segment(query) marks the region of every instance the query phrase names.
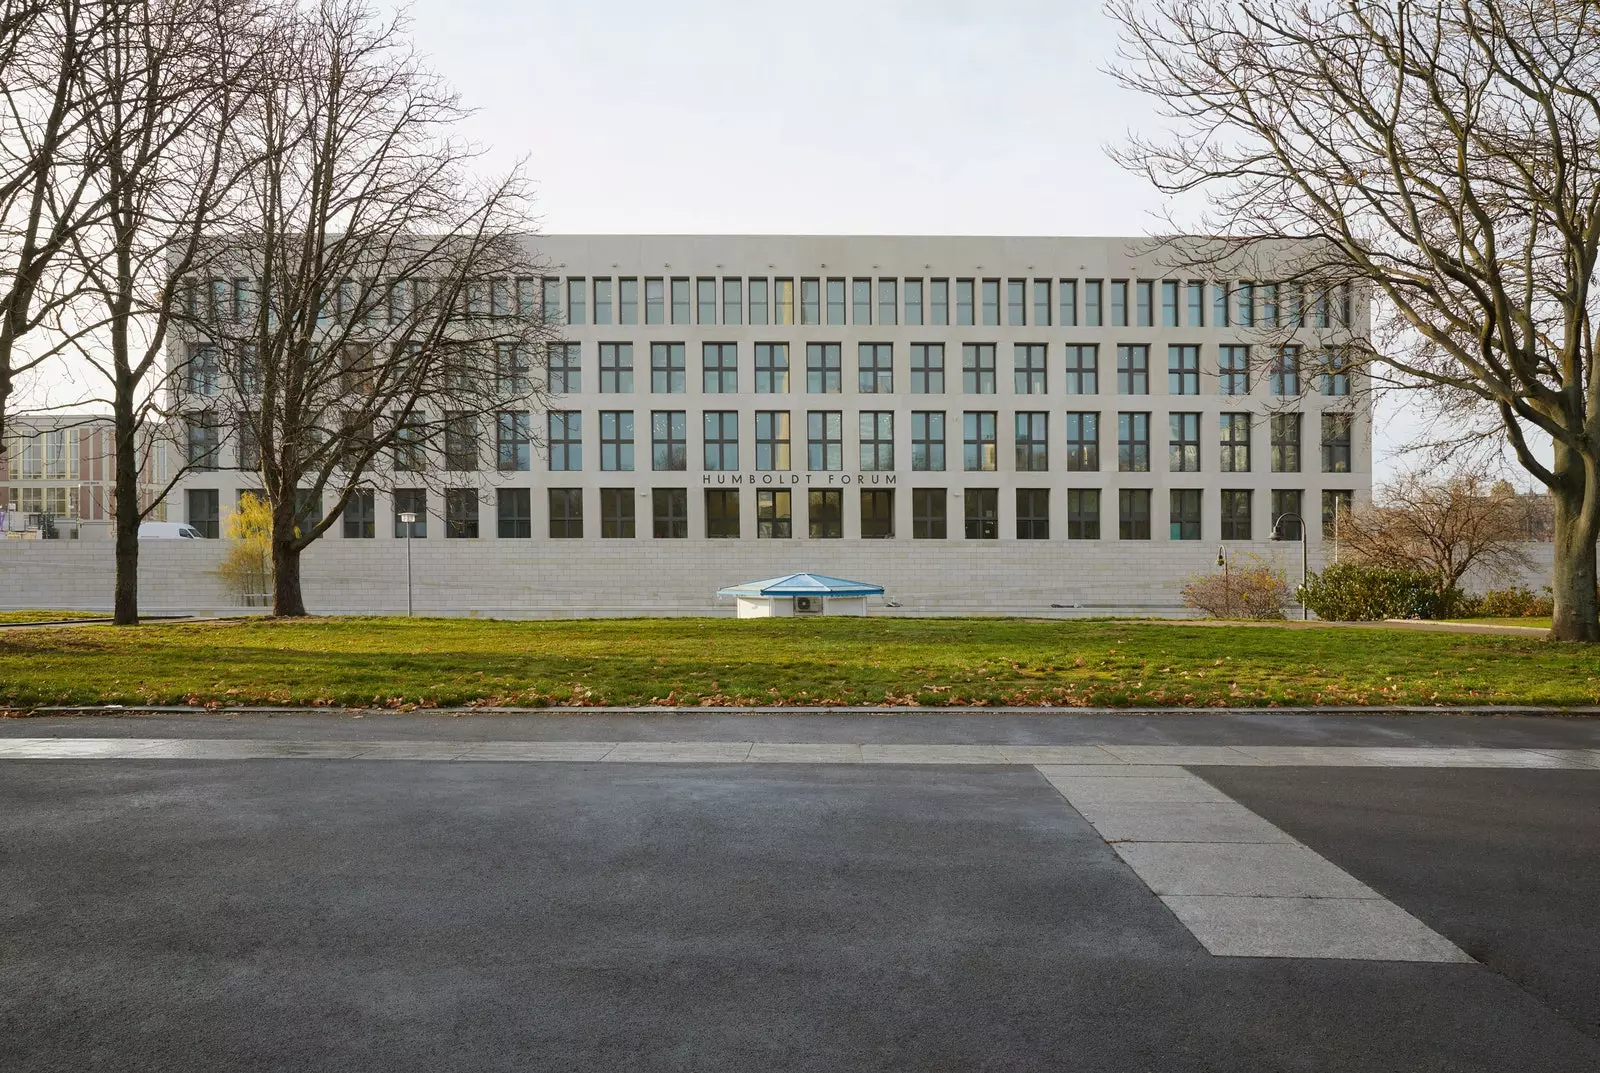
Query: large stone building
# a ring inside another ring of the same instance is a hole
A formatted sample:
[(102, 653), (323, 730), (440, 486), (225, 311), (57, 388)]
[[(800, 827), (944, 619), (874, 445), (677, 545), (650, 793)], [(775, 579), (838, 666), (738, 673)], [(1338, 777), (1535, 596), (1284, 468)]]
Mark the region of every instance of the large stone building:
[[(111, 417), (100, 413), (60, 413), (11, 416), (0, 456), (0, 534), (9, 539), (109, 537), (115, 513), (115, 435)], [(154, 430), (142, 437), (140, 486), (141, 506), (149, 506), (167, 485), (172, 469), (167, 445)], [(153, 520), (165, 520), (167, 500), (160, 500), (151, 514)]]

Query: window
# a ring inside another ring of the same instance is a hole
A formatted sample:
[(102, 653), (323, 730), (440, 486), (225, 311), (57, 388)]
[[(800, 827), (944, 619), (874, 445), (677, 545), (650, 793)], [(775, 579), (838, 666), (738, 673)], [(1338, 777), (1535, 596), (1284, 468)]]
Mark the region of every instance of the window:
[(912, 411), (911, 419), (912, 470), (917, 471), (945, 471), (945, 413), (932, 411)]
[(842, 368), (841, 345), (837, 343), (807, 343), (807, 393), (840, 393), (842, 389)]
[(1250, 391), (1249, 376), (1249, 346), (1226, 345), (1219, 348), (1219, 390), (1222, 395), (1239, 396), (1248, 395)]
[(1016, 490), (1016, 537), (1021, 540), (1044, 540), (1049, 538), (1049, 490), (1020, 488)]
[(479, 440), (476, 416), (469, 412), (447, 412), (445, 416), (444, 439), (445, 469), (452, 471), (476, 471), (479, 467)]
[(792, 537), (792, 492), (787, 490), (758, 490), (757, 495), (757, 538), (786, 539)]
[(600, 493), (601, 519), (601, 538), (634, 538), (636, 533), (634, 490), (630, 488), (601, 488)]
[(1067, 539), (1072, 540), (1098, 540), (1100, 536), (1100, 489), (1067, 489)]
[(930, 317), (928, 323), (933, 326), (947, 326), (949, 322), (949, 284), (947, 279), (934, 279), (929, 282), (929, 293)]
[(1151, 540), (1151, 491), (1147, 489), (1121, 489), (1118, 493), (1119, 517), (1119, 540)]
[(1323, 539), (1337, 541), (1340, 528), (1353, 506), (1353, 490), (1324, 490), (1321, 497), (1322, 503), (1322, 523)]
[(549, 510), (549, 536), (554, 539), (580, 539), (583, 535), (582, 488), (552, 488), (548, 490)]
[(396, 414), (394, 418), (393, 467), (398, 472), (422, 472), (425, 467), (426, 459), (424, 432), (420, 418), (407, 414)]
[(1033, 284), (1033, 323), (1037, 326), (1049, 326), (1051, 322), (1051, 282), (1046, 279), (1034, 279)]
[(1270, 379), (1270, 389), (1273, 394), (1279, 396), (1297, 395), (1300, 391), (1300, 348), (1296, 346), (1279, 347), (1273, 364)]
[(739, 488), (706, 488), (706, 536), (716, 540), (739, 540)]
[(187, 422), (186, 462), (194, 470), (215, 470), (217, 466), (221, 434), (221, 427), (214, 415), (206, 413), (188, 415)]
[(852, 281), (852, 318), (851, 323), (855, 325), (870, 325), (872, 321), (872, 308), (871, 279), (857, 278)]
[(528, 488), (499, 488), (497, 492), (497, 537), (502, 538), (530, 538), (532, 534), (531, 494)]
[(905, 324), (909, 326), (921, 326), (924, 322), (923, 297), (923, 281), (919, 279), (906, 279), (904, 282)]
[(353, 491), (347, 499), (341, 512), (342, 536), (349, 539), (375, 538), (375, 493), (369, 489)]
[(1068, 471), (1090, 472), (1099, 471), (1098, 440), (1098, 412), (1068, 412), (1066, 416), (1066, 467)]
[(1076, 395), (1098, 393), (1097, 359), (1097, 345), (1068, 344), (1066, 348), (1066, 393)]
[(633, 392), (633, 348), (631, 343), (600, 343), (599, 348), (600, 370), (600, 392), (605, 393), (629, 393)]
[(827, 283), (827, 324), (831, 326), (840, 326), (845, 324), (845, 280), (841, 278), (828, 278)]
[(1202, 281), (1190, 280), (1187, 285), (1188, 326), (1192, 328), (1200, 328), (1205, 326), (1205, 290), (1206, 284)]
[(858, 389), (860, 393), (893, 393), (893, 372), (892, 345), (881, 343), (863, 343), (858, 346)]
[(1136, 318), (1137, 326), (1144, 327), (1150, 327), (1154, 325), (1154, 281), (1140, 280), (1135, 282)]
[(653, 536), (658, 539), (685, 539), (688, 534), (687, 503), (687, 488), (657, 488), (652, 490), (652, 516)]
[[(394, 536), (401, 539), (410, 538), (427, 538), (427, 490), (420, 488), (396, 488), (393, 493), (394, 523)], [(401, 514), (412, 513), (416, 518), (410, 525), (408, 535), (406, 523), (402, 521)]]
[(531, 416), (525, 412), (501, 412), (496, 415), (496, 443), (497, 469), (501, 471), (528, 471), (531, 466)]
[(1125, 327), (1129, 325), (1128, 312), (1128, 280), (1111, 280), (1110, 287), (1111, 325), (1115, 327)]
[(1201, 540), (1202, 491), (1198, 489), (1171, 489), (1170, 493), (1169, 514), (1169, 539), (1174, 541), (1187, 540)]
[(766, 278), (751, 278), (748, 283), (749, 305), (749, 324), (759, 326), (765, 326), (768, 322), (768, 304), (769, 284)]
[(581, 374), (580, 345), (576, 343), (557, 342), (549, 344), (547, 350), (549, 391), (558, 394), (566, 394), (581, 392)]
[(1007, 318), (1006, 323), (1010, 326), (1021, 326), (1026, 324), (1026, 288), (1027, 280), (1011, 279), (1007, 281)]
[(219, 394), (221, 377), (219, 353), (214, 344), (190, 344), (188, 360), (185, 365), (185, 389), (190, 395), (213, 396)]
[(892, 411), (860, 411), (859, 416), (859, 454), (860, 470), (869, 472), (892, 471), (894, 467), (893, 421), (894, 415)]
[(1240, 282), (1235, 289), (1235, 296), (1236, 324), (1241, 327), (1253, 327), (1255, 323), (1255, 290), (1254, 285), (1248, 282)]
[(1149, 446), (1149, 425), (1150, 413), (1122, 412), (1118, 416), (1118, 470), (1124, 472), (1146, 472), (1150, 469)]
[(996, 390), (996, 361), (994, 344), (970, 344), (963, 344), (963, 391), (969, 394), (994, 394)]
[[(723, 278), (722, 283), (722, 317), (724, 325), (739, 325), (743, 323), (743, 306), (742, 281), (738, 278)], [(764, 308), (762, 322), (765, 322)]]
[(477, 489), (472, 488), (454, 488), (445, 490), (445, 538), (474, 539), (479, 538), (479, 501)]
[(1271, 500), (1273, 532), (1271, 539), (1281, 541), (1297, 541), (1302, 539), (1302, 511), (1303, 495), (1301, 490), (1289, 490), (1275, 489), (1270, 492)]
[(1261, 296), (1261, 319), (1264, 326), (1271, 328), (1277, 328), (1280, 324), (1279, 313), (1278, 288), (1276, 284), (1261, 284), (1259, 289)]
[(815, 325), (820, 323), (820, 281), (814, 278), (801, 280), (801, 294), (800, 303), (801, 325)]
[[(650, 325), (662, 325), (665, 321), (664, 296), (664, 281), (659, 278), (646, 278), (645, 283), (645, 324)], [(687, 282), (684, 280), (684, 299), (687, 306)], [(685, 308), (685, 320), (688, 312)]]
[(1000, 322), (1000, 281), (996, 279), (984, 279), (982, 283), (982, 323), (986, 326), (998, 326)]
[[(700, 324), (713, 325), (717, 323), (717, 281), (713, 278), (698, 278), (696, 282), (696, 321)], [(734, 307), (738, 308), (737, 300)], [(731, 323), (738, 323), (737, 319)]]
[(634, 278), (619, 278), (618, 283), (618, 323), (625, 326), (638, 325), (638, 281)]
[(843, 492), (836, 490), (810, 490), (808, 494), (808, 532), (811, 539), (841, 539), (843, 535)]
[(1058, 323), (1062, 326), (1078, 326), (1077, 298), (1078, 285), (1076, 280), (1063, 279), (1058, 281)]
[(686, 411), (652, 411), (652, 469), (658, 471), (686, 471)]
[(1015, 344), (1014, 349), (1014, 386), (1016, 394), (1046, 394), (1046, 346), (1042, 344)]
[(1174, 472), (1200, 472), (1200, 414), (1192, 412), (1170, 414), (1169, 471)]
[(187, 489), (186, 494), (186, 519), (205, 539), (220, 539), (220, 522), (219, 491), (214, 489)]
[(1301, 468), (1300, 452), (1301, 442), (1301, 413), (1287, 413), (1270, 415), (1271, 467), (1273, 472), (1299, 472)]
[(878, 322), (882, 325), (895, 325), (898, 319), (897, 315), (898, 309), (897, 282), (894, 278), (879, 278), (878, 283)]
[(549, 415), (549, 435), (550, 467), (551, 471), (578, 471), (582, 469), (581, 453), (581, 413), (577, 411), (551, 411)]
[(1213, 309), (1212, 318), (1214, 327), (1227, 327), (1231, 325), (1231, 311), (1229, 285), (1225, 282), (1217, 282), (1212, 285), (1213, 301)]
[(1124, 344), (1117, 347), (1117, 369), (1118, 393), (1124, 395), (1149, 395), (1149, 348), (1145, 345), (1130, 345)]
[(600, 411), (600, 467), (602, 471), (634, 471), (635, 423), (633, 411)]
[(1169, 378), (1168, 393), (1174, 395), (1199, 395), (1199, 345), (1173, 345), (1169, 348)]
[(710, 471), (738, 471), (739, 465), (737, 411), (706, 411), (703, 415), (704, 443), (704, 469)]
[(911, 343), (910, 387), (911, 393), (928, 394), (942, 394), (944, 390), (944, 344)]
[(587, 314), (586, 291), (586, 279), (574, 277), (568, 279), (566, 283), (568, 314), (568, 324), (581, 325), (586, 323)]
[(737, 346), (732, 343), (704, 343), (702, 349), (703, 359), (703, 392), (708, 393), (737, 393)]
[(1323, 353), (1319, 364), (1318, 387), (1320, 394), (1326, 396), (1349, 396), (1351, 391), (1350, 364), (1348, 354), (1339, 350), (1328, 350)]
[(964, 449), (963, 468), (968, 471), (997, 471), (997, 415), (993, 412), (968, 412), (963, 414)]
[(947, 539), (947, 494), (944, 488), (918, 488), (912, 490), (912, 539)]
[(1326, 473), (1347, 473), (1351, 471), (1353, 414), (1333, 412), (1321, 414), (1322, 471)]
[(501, 344), (496, 346), (496, 375), (498, 392), (505, 396), (521, 396), (527, 394), (532, 387), (531, 364), (527, 348)]
[(686, 389), (686, 359), (684, 343), (651, 343), (651, 393), (684, 393)]
[(1017, 412), (1015, 416), (1015, 439), (1016, 469), (1020, 472), (1035, 472), (1048, 470), (1047, 430), (1047, 414), (1043, 412)]
[(974, 280), (970, 279), (956, 279), (956, 324), (960, 326), (970, 326), (974, 324), (974, 307), (975, 303)]
[(791, 325), (795, 323), (795, 312), (794, 281), (790, 279), (774, 279), (773, 284), (773, 325)]
[[(690, 320), (689, 280), (685, 278), (675, 278), (670, 281), (671, 291), (671, 306), (670, 319), (672, 324), (689, 324)], [(712, 319), (708, 321), (702, 319), (701, 323), (715, 323), (714, 288), (713, 290)], [(714, 281), (699, 280), (696, 287), (700, 287), (709, 282), (714, 287)], [(699, 296), (703, 302), (705, 296), (704, 291), (700, 291)]]
[(602, 326), (612, 324), (612, 280), (597, 278), (594, 282), (594, 324)]
[(807, 415), (808, 447), (808, 469), (812, 471), (842, 471), (842, 413), (838, 411), (810, 411)]
[(790, 370), (788, 346), (784, 343), (756, 343), (755, 348), (755, 392), (760, 393), (787, 393), (789, 389), (789, 376)]
[[(259, 469), (261, 464), (261, 456), (259, 438), (256, 433), (253, 414), (241, 412), (236, 423), (237, 447), (236, 468), (242, 471)], [(72, 474), (76, 475), (75, 465)], [(72, 445), (76, 448), (75, 438)]]
[(1220, 451), (1219, 468), (1221, 472), (1249, 472), (1251, 467), (1250, 449), (1252, 417), (1245, 413), (1222, 413), (1219, 418), (1220, 432)]
[(1220, 540), (1252, 540), (1252, 526), (1251, 511), (1252, 491), (1248, 489), (1225, 489), (1221, 490)]
[(1103, 280), (1085, 280), (1084, 307), (1084, 326), (1099, 327), (1104, 325), (1103, 293), (1104, 289)]
[(985, 539), (989, 540), (998, 539), (998, 489), (979, 489), (967, 488), (964, 493), (965, 537), (970, 540)]
[(791, 414), (787, 411), (757, 411), (755, 415), (756, 457), (756, 470), (761, 471), (789, 471), (791, 467)]
[(860, 534), (863, 539), (892, 539), (894, 535), (894, 492), (890, 490), (861, 490), (860, 495)]
[[(553, 324), (562, 324), (561, 296), (562, 292), (560, 280), (556, 278), (545, 278), (542, 282), (542, 315), (547, 322)], [(474, 292), (481, 290), (481, 284), (468, 283), (468, 312), (477, 312), (481, 306), (482, 296)]]

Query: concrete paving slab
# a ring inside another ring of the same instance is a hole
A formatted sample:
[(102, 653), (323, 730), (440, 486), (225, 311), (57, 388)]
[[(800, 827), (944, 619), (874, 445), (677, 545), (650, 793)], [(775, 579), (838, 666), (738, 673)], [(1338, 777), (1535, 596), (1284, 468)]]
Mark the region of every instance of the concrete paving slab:
[(261, 740), (207, 740), (203, 741), (169, 741), (156, 743), (138, 753), (135, 759), (176, 759), (221, 760), (313, 758), (320, 759), (354, 759), (367, 749), (366, 744), (358, 742), (304, 742)]
[(1106, 841), (1236, 843), (1284, 843), (1293, 841), (1287, 834), (1239, 804), (1229, 803), (1120, 802), (1099, 804), (1085, 804), (1078, 808)]
[(1129, 778), (1175, 777), (1186, 776), (1190, 774), (1185, 768), (1176, 766), (1120, 764), (1098, 765), (1041, 765), (1036, 767), (1047, 779), (1083, 777), (1108, 778), (1124, 777)]
[(1217, 764), (1233, 766), (1246, 766), (1259, 763), (1259, 761), (1238, 749), (1228, 746), (1108, 745), (1102, 746), (1114, 756), (1130, 763), (1172, 765), (1206, 765)]
[(1473, 960), (1452, 943), (1397, 906), (1385, 900), (1185, 896), (1169, 895), (1161, 899), (1210, 952), (1219, 957), (1315, 958), (1417, 962), (1469, 963)]
[(1451, 749), (1429, 748), (1361, 748), (1357, 754), (1385, 766), (1420, 767), (1474, 767), (1503, 768), (1507, 767), (1552, 768), (1560, 766), (1553, 758), (1541, 751), (1524, 749), (1489, 749), (1467, 748)]
[(1225, 803), (1232, 802), (1227, 795), (1200, 779), (1186, 773), (1177, 777), (1105, 778), (1090, 776), (1064, 777), (1046, 777), (1076, 807), (1123, 802), (1202, 802)]
[(863, 760), (868, 763), (893, 764), (1003, 764), (1008, 762), (999, 747), (983, 745), (880, 745), (868, 744), (862, 746)]
[(671, 763), (726, 762), (738, 763), (745, 760), (751, 751), (752, 742), (698, 742), (678, 743), (626, 742), (620, 743), (606, 753), (603, 759), (607, 762), (648, 762)]
[(467, 742), (431, 742), (423, 741), (405, 742), (369, 742), (354, 759), (363, 760), (453, 760), (473, 746)]
[(617, 747), (617, 743), (605, 742), (494, 742), (480, 744), (460, 753), (454, 758), (461, 761), (518, 761), (527, 762), (550, 761), (600, 761)]
[(1333, 898), (1379, 898), (1376, 892), (1308, 848), (1292, 844), (1186, 843), (1120, 842), (1113, 847), (1156, 895)]
[(1004, 745), (999, 747), (1006, 761), (1012, 763), (1064, 765), (1064, 764), (1118, 766), (1127, 763), (1097, 746), (1022, 745)]
[(1364, 755), (1363, 749), (1356, 747), (1322, 746), (1272, 746), (1238, 745), (1233, 748), (1267, 765), (1284, 766), (1383, 766), (1385, 761), (1380, 758)]
[(863, 758), (861, 745), (849, 744), (763, 743), (756, 743), (746, 757), (746, 762), (759, 763), (863, 763)]
[(40, 739), (22, 742), (0, 753), (0, 758), (9, 759), (122, 759), (145, 755), (160, 742), (145, 739), (88, 738), (84, 739)]

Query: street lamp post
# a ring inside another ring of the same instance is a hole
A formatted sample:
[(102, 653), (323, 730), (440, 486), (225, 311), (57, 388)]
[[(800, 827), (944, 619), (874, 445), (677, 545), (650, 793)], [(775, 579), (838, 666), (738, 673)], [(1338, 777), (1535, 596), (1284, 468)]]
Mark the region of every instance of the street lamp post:
[(1274, 521), (1272, 529), (1275, 539), (1279, 538), (1283, 522), (1287, 519), (1293, 518), (1299, 525), (1300, 539), (1302, 546), (1302, 584), (1301, 591), (1302, 615), (1303, 621), (1309, 621), (1309, 610), (1304, 602), (1304, 589), (1308, 581), (1308, 552), (1306, 523), (1300, 514), (1293, 512), (1284, 512)]
[(1229, 580), (1229, 567), (1225, 546), (1219, 546), (1217, 558), (1217, 565), (1222, 568), (1224, 577), (1225, 620), (1231, 618), (1231, 588)]
[(408, 511), (399, 513), (399, 519), (405, 526), (406, 566), (407, 588), (407, 617), (413, 617), (412, 575), (411, 539), (413, 526), (417, 519), (417, 513)]

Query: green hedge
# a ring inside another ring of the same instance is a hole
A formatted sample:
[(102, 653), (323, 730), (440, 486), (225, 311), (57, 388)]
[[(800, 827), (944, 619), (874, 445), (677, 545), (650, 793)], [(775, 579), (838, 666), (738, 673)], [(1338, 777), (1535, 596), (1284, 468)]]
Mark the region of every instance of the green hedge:
[(1453, 591), (1442, 595), (1435, 590), (1433, 577), (1422, 572), (1349, 564), (1335, 564), (1310, 577), (1296, 593), (1300, 601), (1320, 618), (1331, 621), (1367, 621), (1397, 618), (1437, 618), (1446, 613), (1457, 597)]

